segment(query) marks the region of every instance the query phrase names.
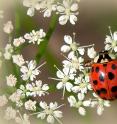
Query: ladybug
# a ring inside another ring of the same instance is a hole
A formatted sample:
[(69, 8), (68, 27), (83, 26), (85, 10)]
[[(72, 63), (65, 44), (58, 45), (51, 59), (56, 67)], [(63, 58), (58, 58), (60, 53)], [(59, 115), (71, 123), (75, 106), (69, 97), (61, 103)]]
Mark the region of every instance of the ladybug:
[(94, 63), (91, 65), (90, 80), (92, 87), (95, 93), (101, 98), (105, 100), (113, 100), (117, 98), (117, 60), (112, 59), (109, 55), (108, 52), (109, 51), (102, 51), (101, 53), (100, 51), (98, 58), (95, 63)]

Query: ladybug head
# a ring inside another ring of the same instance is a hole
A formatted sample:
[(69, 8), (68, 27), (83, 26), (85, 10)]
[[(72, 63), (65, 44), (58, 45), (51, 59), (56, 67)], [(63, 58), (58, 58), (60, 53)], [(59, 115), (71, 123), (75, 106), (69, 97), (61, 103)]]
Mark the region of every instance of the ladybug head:
[(112, 60), (113, 59), (109, 56), (108, 51), (104, 51), (104, 50), (100, 52), (99, 53), (99, 54), (94, 60), (95, 63), (104, 63), (108, 62)]

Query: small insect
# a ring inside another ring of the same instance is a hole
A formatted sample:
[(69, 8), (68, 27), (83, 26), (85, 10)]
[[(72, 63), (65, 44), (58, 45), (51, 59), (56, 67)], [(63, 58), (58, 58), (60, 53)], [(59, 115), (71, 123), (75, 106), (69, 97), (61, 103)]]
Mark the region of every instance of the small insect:
[(96, 58), (95, 63), (92, 64), (91, 67), (90, 80), (92, 87), (94, 91), (99, 96), (103, 99), (108, 100), (113, 100), (117, 98), (117, 60), (110, 59), (112, 58), (108, 55), (108, 51), (102, 51), (101, 53), (100, 51), (98, 58)]

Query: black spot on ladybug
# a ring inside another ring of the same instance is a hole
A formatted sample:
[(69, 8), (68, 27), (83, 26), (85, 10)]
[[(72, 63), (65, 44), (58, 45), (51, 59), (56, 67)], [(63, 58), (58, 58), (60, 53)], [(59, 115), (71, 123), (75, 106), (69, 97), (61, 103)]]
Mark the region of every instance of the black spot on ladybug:
[(104, 75), (100, 74), (99, 79), (100, 81), (104, 82)]
[(112, 68), (114, 71), (117, 67), (115, 64), (112, 64)]
[(115, 76), (113, 76), (115, 75), (111, 72), (108, 73), (108, 78), (111, 80), (113, 80)]
[(94, 67), (92, 67), (91, 71), (94, 72)]
[(102, 65), (105, 67), (108, 65), (106, 63)]
[(98, 83), (97, 79), (96, 81), (95, 79), (93, 82), (94, 85), (97, 85)]
[(99, 96), (101, 92), (100, 91), (100, 90), (96, 90), (96, 92)]
[(112, 92), (117, 92), (117, 86), (113, 86), (111, 89)]
[(98, 73), (99, 71), (99, 67), (96, 67), (95, 71)]
[(107, 92), (108, 91), (104, 88), (101, 88), (100, 91), (101, 93), (106, 94)]

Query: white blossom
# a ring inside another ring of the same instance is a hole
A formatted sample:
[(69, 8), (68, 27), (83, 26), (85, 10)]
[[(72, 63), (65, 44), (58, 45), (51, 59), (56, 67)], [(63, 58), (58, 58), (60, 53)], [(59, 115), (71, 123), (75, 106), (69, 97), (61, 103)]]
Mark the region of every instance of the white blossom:
[(72, 59), (66, 58), (69, 60), (64, 60), (63, 63), (65, 65), (62, 65), (66, 68), (70, 68), (73, 72), (75, 71), (76, 73), (77, 70), (81, 70), (80, 71), (84, 69), (83, 65), (84, 59), (82, 57), (76, 58), (78, 57), (73, 57)]
[(0, 107), (1, 107), (5, 106), (8, 102), (7, 97), (5, 95), (1, 95), (3, 96), (0, 96)]
[(28, 100), (29, 101), (25, 102), (25, 109), (28, 110), (35, 111), (36, 109), (36, 104), (37, 102), (36, 101)]
[(82, 75), (81, 75), (77, 78), (75, 78), (75, 80), (74, 84), (76, 84), (76, 86), (72, 87), (72, 91), (76, 93), (81, 92), (82, 94), (87, 93), (88, 90), (92, 90), (91, 85), (89, 82), (90, 82), (89, 79), (89, 75), (86, 75), (85, 77)]
[(110, 107), (110, 102), (108, 100), (104, 100), (99, 97), (94, 93), (93, 94), (93, 95), (97, 100), (92, 101), (91, 103), (91, 107), (93, 107), (97, 106), (97, 113), (98, 115), (102, 115), (103, 111), (104, 111), (104, 107)]
[(63, 1), (62, 5), (61, 3), (57, 6), (57, 10), (58, 12), (61, 16), (59, 18), (59, 22), (61, 25), (65, 25), (68, 21), (69, 20), (71, 24), (75, 25), (75, 24), (77, 20), (77, 16), (79, 12), (78, 11), (78, 3), (76, 2), (71, 1), (73, 0), (63, 0)]
[(22, 76), (21, 76), (24, 81), (25, 79), (25, 81), (30, 79), (32, 82), (40, 72), (38, 69), (40, 67), (36, 68), (36, 61), (31, 60), (33, 61), (27, 62), (27, 66), (23, 65), (23, 67), (22, 65), (20, 71), (22, 72)]
[(27, 41), (28, 40), (29, 43), (38, 44), (39, 45), (41, 41), (42, 43), (43, 39), (46, 35), (46, 33), (42, 30), (44, 29), (41, 29), (38, 31), (33, 30), (32, 32), (28, 33), (25, 34), (24, 37)]
[(79, 47), (79, 44), (75, 42), (73, 38), (69, 35), (65, 35), (64, 38), (64, 42), (65, 40), (66, 45), (64, 45), (61, 47), (61, 51), (64, 53), (71, 52), (68, 54), (68, 58), (70, 58), (70, 59), (74, 57), (75, 57), (75, 53), (79, 55), (84, 55), (85, 49), (83, 47)]
[(4, 57), (6, 60), (10, 60), (13, 52), (13, 48), (11, 44), (7, 44), (5, 47), (5, 50)]
[(48, 84), (42, 84), (42, 82), (43, 81), (39, 80), (34, 83), (28, 84), (26, 85), (26, 89), (27, 89), (29, 93), (28, 92), (29, 96), (35, 96), (33, 97), (39, 96), (41, 96), (39, 97), (46, 95), (44, 94), (48, 94), (48, 92), (47, 92), (49, 88)]
[(14, 119), (15, 119), (16, 115), (16, 113), (17, 113), (15, 109), (14, 109), (10, 106), (6, 108), (8, 109), (5, 110), (5, 119), (9, 120)]
[(23, 37), (19, 37), (19, 38), (14, 39), (13, 44), (15, 47), (18, 47), (24, 43), (25, 43), (25, 39)]
[[(41, 6), (43, 13), (44, 11), (44, 17), (50, 17), (53, 10), (54, 12), (56, 10), (56, 6), (57, 6), (54, 2), (56, 1), (54, 0), (45, 0), (42, 2), (43, 4), (42, 8)], [(44, 6), (44, 4), (45, 4), (45, 5)]]
[(4, 25), (4, 29), (3, 27), (4, 32), (8, 34), (12, 33), (13, 29), (14, 29), (13, 25), (11, 21), (9, 21), (5, 24)]
[(58, 119), (62, 118), (62, 112), (59, 110), (57, 109), (59, 108), (63, 105), (59, 106), (58, 105), (56, 102), (54, 103), (51, 102), (48, 106), (46, 102), (42, 102), (41, 100), (40, 105), (40, 106), (43, 110), (41, 112), (37, 112), (37, 118), (39, 118), (43, 119), (47, 117), (47, 122), (53, 124), (54, 124), (55, 120), (56, 120), (61, 124), (61, 121)]
[(92, 48), (88, 48), (88, 49), (87, 53), (90, 58), (95, 58), (96, 56), (96, 52), (93, 47)]
[(27, 12), (27, 15), (32, 16), (30, 17), (34, 16), (35, 10), (36, 8), (36, 10), (40, 9), (39, 1), (41, 0), (23, 0), (23, 5), (29, 8)]
[(117, 32), (115, 32), (112, 34), (111, 30), (110, 33), (111, 31), (111, 36), (107, 35), (105, 41), (105, 50), (114, 50), (112, 51), (117, 52)]
[(80, 93), (79, 93), (77, 97), (77, 101), (76, 98), (73, 96), (68, 97), (68, 101), (70, 105), (70, 107), (74, 107), (78, 109), (79, 114), (83, 116), (86, 114), (86, 111), (84, 107), (89, 107), (91, 103), (91, 100), (84, 100), (84, 96), (85, 98), (84, 94)]
[(13, 87), (15, 86), (17, 82), (17, 78), (13, 75), (12, 74), (6, 77), (7, 83), (8, 86)]
[(22, 94), (21, 90), (17, 89), (16, 93), (15, 91), (11, 96), (10, 94), (9, 100), (12, 100), (10, 101), (15, 102), (18, 107), (22, 106), (23, 104), (21, 100)]
[(59, 81), (59, 82), (56, 87), (58, 88), (56, 89), (63, 89), (63, 99), (64, 97), (65, 91), (68, 90), (66, 91), (71, 92), (71, 90), (73, 86), (73, 84), (69, 81), (72, 80), (73, 80), (75, 75), (71, 72), (69, 68), (64, 68), (62, 73), (62, 71), (58, 69), (57, 73), (56, 74), (58, 78), (52, 78), (55, 80)]
[(26, 63), (25, 62), (23, 58), (23, 56), (18, 54), (19, 55), (14, 55), (12, 56), (13, 60), (13, 63), (17, 64), (20, 68), (22, 66)]

